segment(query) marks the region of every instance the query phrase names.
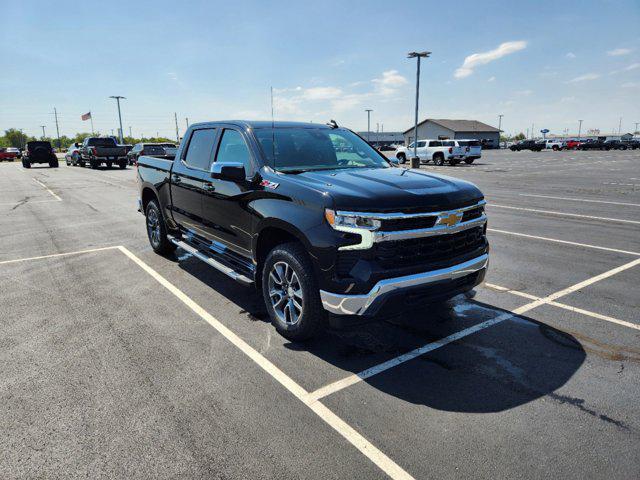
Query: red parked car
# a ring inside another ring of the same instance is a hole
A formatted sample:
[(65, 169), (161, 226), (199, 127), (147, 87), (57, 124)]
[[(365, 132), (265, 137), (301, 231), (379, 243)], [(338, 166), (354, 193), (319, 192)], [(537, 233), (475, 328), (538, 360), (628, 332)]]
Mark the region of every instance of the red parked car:
[(20, 157), (20, 150), (16, 148), (12, 147), (8, 147), (6, 148), (0, 148), (0, 161), (14, 161), (15, 159)]
[(571, 139), (564, 142), (563, 141), (562, 149), (565, 150), (573, 150), (577, 149), (581, 142), (580, 141), (575, 139)]

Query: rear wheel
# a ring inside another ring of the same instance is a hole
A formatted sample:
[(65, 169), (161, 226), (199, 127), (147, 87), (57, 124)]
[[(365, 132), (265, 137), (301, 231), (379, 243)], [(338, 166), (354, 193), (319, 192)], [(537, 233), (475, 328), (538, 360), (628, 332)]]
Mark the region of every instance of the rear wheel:
[(111, 169), (112, 167), (112, 162), (106, 162), (106, 165), (107, 169)]
[(451, 157), (448, 161), (448, 162), (450, 166), (454, 166), (459, 163), (459, 160), (455, 158)]
[(436, 165), (440, 166), (444, 165), (444, 155), (441, 153), (437, 153), (433, 155), (433, 160)]
[(558, 151), (559, 149), (559, 147), (555, 145), (552, 147), (553, 152), (554, 151)]
[(31, 165), (29, 161), (24, 159), (22, 159), (22, 162), (23, 168), (31, 168)]
[(471, 164), (473, 163), (475, 159), (471, 158), (467, 158), (464, 160), (466, 164)]
[(59, 166), (59, 162), (57, 158), (56, 158), (49, 161), (49, 167), (52, 168), (58, 168)]
[(156, 199), (149, 201), (146, 210), (146, 220), (147, 232), (150, 244), (155, 253), (162, 254), (167, 254), (172, 252), (175, 250), (176, 246), (167, 239), (167, 229), (165, 221)]
[(91, 170), (92, 169), (97, 169), (99, 165), (99, 162), (97, 160), (93, 159), (91, 159), (89, 163), (90, 163)]
[(319, 290), (313, 272), (313, 268), (307, 253), (300, 243), (287, 243), (276, 246), (268, 255), (265, 261), (262, 273), (262, 281), (263, 297), (273, 325), (280, 334), (293, 341), (300, 341), (313, 337), (318, 331), (321, 326), (326, 315), (320, 300)]
[(126, 160), (120, 160), (118, 163), (119, 168), (121, 169), (125, 169), (127, 167), (128, 161)]
[(403, 153), (398, 153), (396, 157), (397, 157), (399, 163), (401, 164), (405, 164), (406, 162), (406, 155)]

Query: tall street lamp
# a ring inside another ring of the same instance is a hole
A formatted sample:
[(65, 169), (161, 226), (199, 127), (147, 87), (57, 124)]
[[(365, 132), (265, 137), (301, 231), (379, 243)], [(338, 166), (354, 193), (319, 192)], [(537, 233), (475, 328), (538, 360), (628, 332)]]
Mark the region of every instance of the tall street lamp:
[(579, 120), (579, 126), (578, 137), (578, 141), (580, 140), (581, 136), (581, 129), (583, 120)]
[(367, 142), (370, 143), (370, 115), (373, 110), (371, 109), (366, 109), (368, 121), (367, 119)]
[(500, 114), (498, 115), (499, 119), (499, 124), (498, 128), (499, 132), (499, 136), (498, 149), (500, 148), (500, 139), (502, 130), (501, 129), (502, 118), (504, 115), (502, 114)]
[(123, 131), (121, 115), (120, 104), (120, 99), (126, 99), (126, 97), (120, 96), (111, 96), (108, 98), (111, 98), (116, 99), (117, 103), (119, 120), (120, 129), (119, 130), (119, 136), (120, 144), (124, 144)]
[(423, 51), (425, 52), (412, 52), (408, 53), (408, 58), (417, 58), (416, 90), (415, 114), (414, 131), (414, 155), (411, 161), (411, 168), (419, 168), (420, 163), (417, 154), (418, 119), (419, 99), (420, 66), (421, 58), (428, 58), (431, 54), (431, 52)]

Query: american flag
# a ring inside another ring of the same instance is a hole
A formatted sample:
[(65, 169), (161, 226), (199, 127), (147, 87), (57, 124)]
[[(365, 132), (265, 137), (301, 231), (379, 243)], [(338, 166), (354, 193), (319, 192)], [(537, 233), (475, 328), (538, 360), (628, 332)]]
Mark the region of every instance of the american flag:
[(91, 119), (91, 112), (88, 112), (88, 113), (81, 115), (81, 119), (84, 121)]

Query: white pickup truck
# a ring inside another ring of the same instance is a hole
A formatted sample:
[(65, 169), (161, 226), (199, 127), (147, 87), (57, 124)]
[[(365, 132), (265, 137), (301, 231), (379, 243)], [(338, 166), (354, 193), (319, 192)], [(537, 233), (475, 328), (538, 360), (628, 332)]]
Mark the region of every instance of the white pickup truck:
[(545, 145), (545, 149), (551, 149), (555, 151), (557, 151), (561, 150), (563, 146), (563, 142), (561, 140), (555, 139), (546, 139), (544, 143)]
[[(447, 145), (453, 141), (447, 140), (427, 140), (418, 140), (416, 148), (416, 153), (421, 163), (427, 163), (432, 160), (436, 165), (444, 165), (446, 160), (452, 166), (456, 165), (462, 157), (464, 159), (464, 153), (461, 148), (454, 145)], [(399, 147), (396, 152), (396, 157), (399, 163), (403, 164), (409, 159), (414, 156), (414, 143), (412, 142), (408, 147)]]
[(464, 150), (464, 159), (465, 163), (470, 164), (476, 159), (481, 158), (482, 146), (480, 140), (468, 139), (461, 139), (459, 140), (455, 140), (456, 144)]

